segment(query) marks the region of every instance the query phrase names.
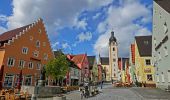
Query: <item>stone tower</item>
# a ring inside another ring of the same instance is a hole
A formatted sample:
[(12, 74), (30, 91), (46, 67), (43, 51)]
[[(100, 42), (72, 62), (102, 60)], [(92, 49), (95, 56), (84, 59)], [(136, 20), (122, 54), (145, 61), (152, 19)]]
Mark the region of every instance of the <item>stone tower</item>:
[(114, 33), (112, 30), (111, 35), (111, 36), (109, 40), (109, 60), (110, 74), (111, 81), (114, 80), (118, 80), (118, 46), (117, 41), (114, 35)]

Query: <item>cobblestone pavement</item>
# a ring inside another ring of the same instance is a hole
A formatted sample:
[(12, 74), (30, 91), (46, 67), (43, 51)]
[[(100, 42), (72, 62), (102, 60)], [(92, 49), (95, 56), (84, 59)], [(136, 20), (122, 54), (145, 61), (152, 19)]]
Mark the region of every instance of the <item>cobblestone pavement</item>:
[(154, 88), (139, 88), (135, 87), (137, 88), (134, 87), (130, 89), (135, 92), (137, 94), (143, 98), (147, 99), (148, 100), (170, 100), (170, 92), (166, 92), (160, 89)]
[[(149, 88), (140, 88), (136, 87), (130, 88), (115, 88), (110, 85), (112, 84), (106, 84), (104, 85), (102, 90), (99, 90), (102, 92), (97, 95), (96, 96), (85, 99), (85, 98), (82, 100), (170, 100), (170, 93), (164, 91), (159, 89)], [(67, 94), (66, 93), (67, 100), (81, 100), (80, 93), (79, 91), (75, 91), (71, 92)]]

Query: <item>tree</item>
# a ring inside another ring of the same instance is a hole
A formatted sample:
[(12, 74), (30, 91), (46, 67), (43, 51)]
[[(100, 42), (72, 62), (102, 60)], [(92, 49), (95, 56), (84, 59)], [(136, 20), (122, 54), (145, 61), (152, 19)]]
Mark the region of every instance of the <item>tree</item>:
[(70, 62), (68, 61), (66, 56), (60, 51), (61, 52), (58, 52), (57, 56), (53, 59), (48, 62), (45, 68), (46, 72), (46, 75), (51, 77), (57, 80), (61, 80), (60, 81), (64, 79), (62, 78), (64, 78), (66, 74), (69, 69)]

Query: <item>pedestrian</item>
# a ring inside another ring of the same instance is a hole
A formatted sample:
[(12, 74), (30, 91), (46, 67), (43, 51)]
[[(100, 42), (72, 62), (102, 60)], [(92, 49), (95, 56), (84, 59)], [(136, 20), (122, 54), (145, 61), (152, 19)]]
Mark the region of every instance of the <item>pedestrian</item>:
[(101, 81), (101, 88), (102, 90), (103, 81)]

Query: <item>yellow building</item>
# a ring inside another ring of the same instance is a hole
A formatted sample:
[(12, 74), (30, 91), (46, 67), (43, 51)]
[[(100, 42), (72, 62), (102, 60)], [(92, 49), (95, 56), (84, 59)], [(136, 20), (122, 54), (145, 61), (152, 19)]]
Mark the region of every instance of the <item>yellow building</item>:
[(99, 56), (99, 63), (102, 67), (103, 71), (104, 69), (104, 75), (105, 73), (103, 80), (104, 81), (111, 81), (111, 76), (109, 64), (109, 58), (107, 57), (100, 57), (100, 54)]
[(152, 65), (152, 36), (136, 36), (135, 39), (135, 63), (136, 73), (135, 71), (136, 77), (138, 82), (143, 83), (145, 83), (143, 84), (147, 87), (155, 87), (154, 76), (154, 67)]

